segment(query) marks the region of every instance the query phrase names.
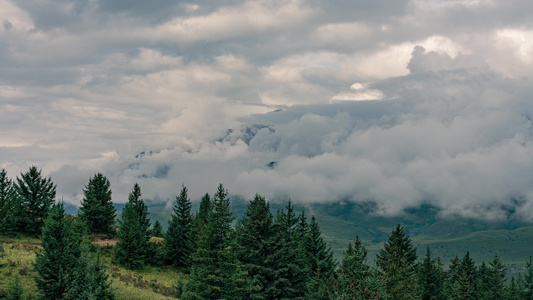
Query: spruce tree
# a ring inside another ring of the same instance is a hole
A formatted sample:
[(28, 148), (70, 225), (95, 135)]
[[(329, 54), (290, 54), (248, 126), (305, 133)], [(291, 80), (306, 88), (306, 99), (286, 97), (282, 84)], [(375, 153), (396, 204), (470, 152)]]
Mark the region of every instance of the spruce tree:
[(487, 290), (487, 294), (486, 299), (491, 300), (504, 299), (506, 292), (507, 287), (506, 283), (506, 277), (507, 273), (505, 267), (502, 262), (497, 252), (494, 256), (493, 260), (489, 263), (488, 276), (485, 281), (488, 283)]
[(40, 233), (46, 217), (55, 200), (56, 190), (56, 185), (53, 184), (50, 178), (42, 178), (41, 171), (32, 165), (27, 173), (21, 173), (21, 178), (17, 177), (15, 186), (17, 205), (17, 229), (22, 233), (36, 236)]
[(526, 270), (524, 276), (524, 286), (523, 299), (528, 300), (533, 300), (533, 259), (530, 255), (530, 257), (528, 261), (526, 261)]
[(82, 236), (71, 218), (65, 218), (65, 213), (62, 202), (52, 207), (44, 225), (41, 238), (42, 251), (37, 251), (34, 266), (37, 273), (35, 280), (38, 288), (45, 299), (59, 299), (64, 297), (67, 293), (72, 285), (72, 271), (77, 265), (80, 255), (80, 246)]
[[(309, 271), (306, 264), (306, 258), (304, 248), (304, 242), (297, 239), (296, 229), (298, 221), (295, 216), (294, 209), (290, 200), (289, 200), (284, 210), (278, 211), (275, 218), (274, 227), (275, 234), (274, 237), (274, 242), (280, 249), (275, 260), (276, 264), (277, 281), (276, 286), (278, 290), (282, 291), (281, 298), (302, 298), (307, 292), (307, 283), (309, 276)], [(309, 227), (305, 225), (301, 227)], [(305, 218), (300, 219), (305, 221)]]
[(353, 247), (351, 241), (348, 245), (348, 247), (345, 252), (338, 271), (338, 278), (336, 288), (336, 295), (341, 299), (373, 299), (372, 297), (377, 296), (380, 300), (384, 293), (384, 288), (379, 277), (379, 272), (370, 269), (370, 268), (367, 264), (367, 251), (357, 235), (353, 245)]
[(477, 282), (478, 272), (475, 263), (471, 257), (468, 250), (462, 260), (458, 261), (456, 260), (451, 262), (454, 264), (450, 278), (451, 282), (451, 288), (450, 293), (452, 298), (461, 300), (476, 299), (478, 296), (478, 280)]
[(233, 237), (233, 231), (231, 226), (234, 219), (233, 215), (229, 207), (230, 203), (227, 192), (221, 183), (213, 197), (212, 210), (209, 214), (206, 226), (200, 234), (198, 242), (198, 248), (193, 257), (194, 263), (187, 283), (181, 296), (182, 299), (249, 299), (253, 292), (254, 288), (245, 271), (243, 271), (239, 264), (234, 251), (235, 245)]
[(14, 212), (16, 212), (16, 192), (12, 181), (7, 177), (7, 173), (4, 168), (0, 173), (0, 232), (4, 234), (12, 233), (15, 229), (16, 221), (15, 217)]
[(405, 233), (404, 228), (399, 225), (390, 233), (388, 240), (377, 256), (377, 263), (383, 272), (385, 280), (385, 285), (389, 299), (410, 299), (419, 299), (419, 289), (415, 272), (416, 249), (409, 238)]
[(114, 295), (111, 289), (110, 283), (103, 264), (98, 253), (96, 259), (93, 258), (89, 252), (89, 243), (86, 239), (81, 245), (81, 254), (77, 264), (72, 272), (72, 285), (66, 298), (67, 299), (77, 300), (108, 299), (114, 299)]
[(188, 189), (183, 185), (180, 194), (176, 199), (171, 217), (164, 240), (167, 262), (175, 267), (179, 268), (188, 269), (191, 263), (191, 255), (193, 247), (192, 243), (194, 237), (191, 228), (192, 219), (191, 214), (191, 202), (188, 196)]
[(129, 196), (129, 200), (126, 204), (122, 212), (122, 221), (119, 228), (118, 235), (119, 240), (115, 249), (114, 258), (117, 263), (129, 269), (143, 269), (148, 248), (149, 232), (149, 223), (147, 207), (141, 197), (140, 187), (136, 183), (133, 189)]
[(279, 289), (279, 280), (284, 280), (284, 278), (280, 278), (278, 259), (280, 250), (280, 244), (276, 242), (274, 225), (269, 203), (261, 196), (256, 194), (253, 200), (248, 203), (244, 216), (238, 223), (236, 230), (237, 246), (236, 251), (238, 259), (242, 264), (243, 268), (253, 280), (253, 284), (260, 287), (255, 296), (261, 299), (278, 299), (282, 297), (283, 291)]
[(211, 200), (210, 195), (207, 193), (202, 197), (198, 211), (194, 214), (192, 218), (191, 229), (191, 254), (197, 251), (197, 244), (200, 234), (205, 226), (207, 222), (208, 216), (212, 210)]
[(100, 233), (110, 235), (115, 235), (113, 228), (116, 222), (116, 211), (113, 205), (109, 180), (102, 173), (97, 173), (91, 178), (83, 190), (84, 196), (82, 200), (79, 214), (80, 218), (86, 222), (89, 234), (96, 234)]
[(430, 249), (427, 246), (426, 250), (426, 254), (423, 261), (418, 265), (418, 283), (420, 287), (421, 291), (421, 300), (445, 300), (447, 297), (444, 284), (446, 276), (443, 270), (443, 265), (439, 258), (432, 258)]
[(21, 300), (24, 291), (23, 288), (20, 278), (19, 274), (16, 274), (13, 281), (9, 286), (8, 291), (7, 300)]
[(161, 223), (158, 221), (157, 221), (153, 224), (151, 232), (151, 236), (156, 237), (163, 237), (163, 229)]
[(336, 262), (333, 257), (333, 253), (330, 248), (321, 236), (321, 232), (317, 222), (315, 216), (312, 216), (309, 226), (309, 232), (305, 239), (304, 249), (306, 257), (306, 263), (312, 279), (308, 285), (308, 291), (307, 298), (312, 299), (330, 299), (334, 293), (334, 283), (336, 282), (335, 273)]

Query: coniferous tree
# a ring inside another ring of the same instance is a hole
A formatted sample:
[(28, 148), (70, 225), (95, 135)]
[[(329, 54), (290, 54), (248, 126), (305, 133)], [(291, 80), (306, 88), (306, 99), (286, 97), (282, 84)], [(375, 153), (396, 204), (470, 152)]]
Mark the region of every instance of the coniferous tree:
[(202, 197), (198, 211), (194, 214), (192, 218), (191, 229), (191, 254), (197, 251), (197, 244), (200, 234), (205, 226), (206, 225), (209, 213), (212, 211), (211, 199), (208, 193), (207, 193)]
[(443, 265), (439, 258), (431, 258), (431, 252), (428, 246), (426, 250), (426, 255), (424, 259), (418, 266), (418, 283), (420, 287), (421, 291), (421, 300), (445, 300), (447, 297), (444, 284), (446, 276), (443, 270)]
[(148, 208), (143, 199), (141, 197), (142, 195), (139, 184), (135, 183), (133, 189), (128, 198), (128, 202), (133, 204), (133, 207), (138, 217), (140, 226), (143, 233), (147, 243), (150, 238), (150, 220), (148, 216), (149, 215)]
[(190, 267), (191, 261), (191, 257), (193, 246), (193, 234), (191, 230), (192, 217), (191, 214), (191, 202), (188, 196), (188, 189), (183, 185), (180, 194), (176, 199), (174, 206), (173, 213), (170, 220), (164, 240), (164, 243), (166, 251), (166, 258), (168, 263), (178, 268), (182, 268), (186, 269)]
[(453, 262), (456, 264), (453, 269), (453, 273), (451, 275), (451, 287), (450, 294), (453, 299), (463, 300), (476, 299), (478, 295), (477, 270), (475, 263), (471, 257), (468, 250), (462, 260), (458, 263), (457, 261)]
[(237, 257), (242, 264), (243, 268), (253, 280), (253, 284), (259, 286), (256, 297), (262, 299), (278, 299), (283, 296), (283, 292), (279, 286), (279, 281), (285, 280), (285, 278), (280, 278), (278, 259), (281, 245), (276, 242), (274, 223), (269, 204), (264, 197), (256, 194), (253, 200), (248, 203), (244, 216), (238, 223), (236, 230), (237, 246)]
[(528, 300), (533, 300), (533, 259), (530, 255), (530, 257), (528, 261), (526, 261), (526, 271), (524, 275), (524, 286), (523, 299)]
[(233, 238), (233, 231), (231, 226), (234, 219), (233, 215), (229, 207), (230, 203), (227, 192), (224, 188), (222, 184), (220, 184), (214, 196), (212, 204), (212, 210), (209, 214), (207, 222), (199, 237), (197, 250), (193, 256), (194, 263), (187, 283), (181, 296), (182, 299), (249, 299), (253, 292), (254, 288), (245, 271), (243, 271), (239, 264), (234, 251), (235, 245)]
[(81, 202), (80, 212), (79, 214), (80, 218), (86, 222), (89, 234), (96, 233), (101, 233), (109, 235), (114, 235), (116, 234), (113, 228), (116, 222), (116, 211), (113, 205), (111, 196), (110, 183), (108, 179), (101, 173), (96, 173), (89, 181), (83, 190), (84, 196)]
[(81, 254), (78, 262), (72, 273), (72, 286), (69, 291), (68, 295), (66, 299), (78, 300), (107, 299), (114, 299), (114, 295), (111, 289), (110, 283), (103, 264), (101, 261), (98, 253), (96, 260), (92, 258), (89, 252), (89, 245), (86, 239), (81, 245)]
[[(274, 227), (275, 234), (274, 237), (275, 244), (280, 248), (276, 261), (277, 278), (278, 278), (276, 286), (282, 293), (281, 298), (302, 298), (307, 292), (307, 281), (309, 276), (306, 263), (304, 247), (304, 242), (299, 240), (297, 236), (296, 231), (298, 220), (295, 216), (294, 210), (290, 198), (284, 210), (278, 211), (275, 218)], [(303, 217), (300, 221), (307, 221)], [(308, 227), (306, 224), (300, 227)]]
[(486, 299), (493, 300), (504, 299), (506, 292), (507, 287), (505, 282), (507, 273), (505, 267), (502, 262), (497, 252), (493, 259), (489, 264), (488, 275), (485, 282), (488, 282)]
[(53, 184), (50, 178), (42, 178), (41, 171), (32, 165), (27, 173), (21, 173), (21, 178), (17, 178), (15, 188), (16, 192), (17, 222), (17, 229), (26, 234), (33, 235), (37, 235), (40, 233), (46, 217), (55, 200), (56, 190), (56, 185)]
[(404, 228), (399, 225), (390, 233), (388, 240), (377, 256), (377, 262), (384, 274), (386, 290), (389, 299), (419, 299), (419, 289), (415, 272), (416, 249), (412, 244), (410, 239), (405, 233)]
[(367, 263), (367, 251), (357, 235), (353, 245), (353, 247), (351, 241), (348, 245), (348, 249), (345, 252), (339, 268), (337, 272), (338, 276), (336, 291), (337, 298), (342, 299), (372, 299), (379, 298), (384, 296), (384, 288), (379, 277), (379, 272), (376, 270), (371, 270)]
[(38, 288), (45, 299), (61, 299), (68, 293), (69, 289), (72, 285), (72, 272), (77, 265), (80, 255), (80, 245), (82, 236), (71, 218), (65, 218), (64, 205), (60, 203), (53, 206), (45, 222), (42, 233), (41, 240), (42, 251), (37, 252), (34, 266), (37, 273), (35, 280)]
[(16, 192), (12, 181), (7, 177), (7, 173), (4, 168), (0, 173), (0, 230), (3, 234), (7, 234), (12, 233), (15, 229), (16, 219), (14, 213), (16, 210)]
[(163, 229), (161, 223), (158, 221), (157, 221), (153, 224), (151, 232), (151, 236), (156, 237), (163, 237)]
[(119, 240), (115, 249), (114, 258), (117, 263), (129, 269), (140, 269), (144, 267), (144, 263), (147, 258), (146, 256), (148, 248), (149, 230), (149, 224), (147, 207), (142, 199), (139, 186), (135, 184), (133, 189), (129, 196), (129, 200), (126, 204), (122, 212), (122, 221), (119, 228), (118, 235)]
[(333, 257), (333, 253), (330, 248), (321, 236), (321, 232), (314, 215), (312, 217), (309, 226), (309, 232), (305, 239), (304, 249), (306, 256), (306, 260), (308, 268), (312, 277), (310, 282), (308, 285), (308, 293), (307, 297), (310, 299), (330, 299), (334, 293), (333, 287), (336, 281), (335, 272), (336, 263)]

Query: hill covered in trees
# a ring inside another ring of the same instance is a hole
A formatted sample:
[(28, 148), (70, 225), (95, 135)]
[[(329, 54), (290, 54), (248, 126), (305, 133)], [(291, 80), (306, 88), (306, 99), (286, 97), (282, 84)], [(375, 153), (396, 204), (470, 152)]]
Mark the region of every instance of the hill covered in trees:
[[(110, 185), (103, 174), (96, 174), (85, 187), (80, 213), (74, 216), (66, 214), (62, 203), (55, 201), (55, 187), (50, 178), (42, 178), (39, 169), (32, 167), (13, 182), (3, 170), (0, 176), (0, 217), (4, 242), (1, 249), (0, 276), (7, 283), (0, 285), (1, 296), (14, 298), (30, 294), (47, 299), (113, 299), (118, 288), (114, 281), (131, 283), (163, 296), (184, 299), (533, 299), (533, 264), (530, 255), (523, 269), (511, 274), (497, 251), (481, 262), (473, 258), (467, 246), (489, 238), (478, 235), (482, 232), (504, 238), (527, 239), (528, 231), (519, 221), (509, 218), (506, 231), (496, 234), (490, 222), (474, 223), (464, 219), (467, 228), (483, 228), (487, 230), (452, 234), (458, 230), (436, 228), (450, 221), (427, 218), (437, 214), (429, 208), (405, 213), (397, 224), (385, 224), (396, 220), (373, 215), (362, 206), (347, 203), (341, 210), (331, 204), (307, 208), (288, 202), (272, 204), (259, 194), (249, 201), (236, 200), (233, 207), (230, 195), (221, 183), (213, 194), (206, 193), (198, 206), (194, 208), (184, 185), (174, 200), (169, 220), (163, 228), (159, 220), (152, 225), (150, 207), (143, 199), (140, 185), (135, 184), (118, 219), (112, 202)], [(11, 236), (38, 236), (36, 254), (29, 264), (15, 259), (7, 248), (14, 249)], [(140, 275), (133, 281), (122, 274), (141, 274), (147, 270), (157, 270), (166, 274), (180, 274), (170, 286), (144, 280)], [(337, 238), (334, 229), (322, 230), (322, 219), (327, 226), (335, 227), (335, 219), (340, 231), (346, 232), (349, 222), (366, 223), (366, 227), (353, 226), (349, 237)], [(436, 253), (455, 242), (467, 247), (459, 251), (455, 248), (451, 260)], [(105, 237), (117, 240), (116, 245), (100, 247), (89, 243), (90, 239)], [(431, 237), (426, 233), (437, 229), (444, 233)], [(440, 247), (427, 247), (439, 243)], [(136, 298), (134, 294), (124, 298)]]

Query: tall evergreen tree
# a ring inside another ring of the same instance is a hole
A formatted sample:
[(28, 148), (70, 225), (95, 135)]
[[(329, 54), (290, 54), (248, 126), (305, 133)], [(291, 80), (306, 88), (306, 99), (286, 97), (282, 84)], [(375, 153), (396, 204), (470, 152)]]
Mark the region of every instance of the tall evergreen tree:
[(209, 214), (206, 226), (201, 233), (198, 242), (198, 248), (193, 257), (194, 262), (189, 279), (181, 296), (182, 299), (249, 299), (253, 292), (253, 287), (245, 271), (243, 271), (239, 264), (234, 251), (235, 247), (233, 236), (233, 231), (231, 226), (234, 219), (233, 214), (229, 209), (230, 202), (228, 194), (221, 183), (213, 197), (212, 210)]
[(157, 221), (153, 224), (151, 232), (151, 236), (156, 237), (163, 237), (163, 229), (161, 223), (158, 221)]
[(80, 218), (86, 222), (89, 234), (96, 233), (101, 233), (109, 235), (115, 235), (113, 228), (116, 222), (116, 211), (113, 205), (109, 180), (101, 173), (97, 173), (91, 178), (83, 190), (84, 196), (82, 200), (79, 214)]
[(478, 274), (477, 269), (473, 260), (470, 255), (468, 250), (462, 260), (459, 261), (457, 260), (451, 262), (454, 264), (453, 269), (453, 273), (450, 274), (450, 281), (451, 279), (450, 288), (451, 286), (450, 294), (453, 299), (466, 300), (472, 299), (476, 299), (478, 295), (478, 283), (477, 278)]
[(399, 225), (390, 233), (388, 240), (377, 256), (377, 264), (384, 273), (386, 290), (389, 298), (397, 300), (404, 299), (418, 299), (420, 295), (415, 272), (416, 249), (412, 244), (411, 240), (405, 233), (404, 228)]
[(421, 300), (444, 300), (448, 297), (446, 296), (444, 283), (446, 278), (445, 274), (443, 270), (443, 265), (439, 258), (432, 258), (430, 250), (428, 246), (426, 250), (426, 255), (424, 259), (418, 266), (418, 283), (421, 289)]
[(128, 198), (128, 202), (132, 204), (135, 211), (138, 217), (140, 226), (142, 231), (143, 232), (147, 243), (150, 238), (150, 220), (148, 216), (149, 215), (148, 208), (144, 201), (141, 197), (142, 195), (140, 187), (137, 183), (135, 183), (133, 189)]
[(4, 168), (0, 173), (0, 231), (4, 234), (8, 233), (12, 233), (15, 229), (16, 221), (14, 213), (16, 210), (16, 192), (12, 181), (7, 177), (7, 173)]
[(82, 250), (77, 264), (72, 273), (72, 284), (66, 299), (78, 300), (107, 299), (114, 299), (114, 295), (111, 289), (110, 283), (108, 279), (109, 275), (106, 274), (104, 266), (100, 259), (99, 252), (95, 260), (92, 258), (89, 252), (89, 243), (86, 239), (81, 245)]
[(81, 253), (80, 246), (82, 235), (76, 228), (73, 220), (69, 218), (65, 218), (65, 213), (62, 202), (53, 206), (45, 222), (42, 233), (41, 240), (42, 251), (37, 252), (34, 266), (37, 273), (35, 280), (40, 291), (45, 299), (61, 299), (68, 293), (69, 289), (72, 285), (72, 271), (77, 265)]
[[(285, 210), (277, 211), (274, 224), (274, 243), (281, 249), (277, 255), (276, 264), (277, 276), (278, 280), (276, 285), (278, 290), (282, 291), (281, 298), (300, 298), (306, 295), (307, 291), (307, 283), (309, 276), (309, 270), (307, 269), (305, 252), (304, 247), (304, 240), (300, 241), (298, 237), (297, 228), (304, 228), (309, 226), (306, 224), (297, 225), (298, 220), (295, 216), (294, 208), (289, 198)], [(305, 217), (299, 220), (307, 222)]]
[(27, 173), (21, 173), (21, 178), (17, 178), (15, 188), (17, 196), (17, 229), (23, 233), (36, 236), (40, 233), (46, 217), (55, 200), (56, 190), (56, 185), (53, 184), (50, 178), (42, 178), (41, 171), (32, 165)]
[(526, 261), (526, 270), (524, 276), (524, 286), (523, 299), (528, 300), (533, 300), (533, 258), (530, 256), (528, 261)]
[(307, 298), (312, 299), (329, 299), (334, 295), (335, 271), (336, 263), (333, 257), (333, 253), (330, 248), (321, 236), (321, 232), (317, 222), (315, 216), (312, 216), (309, 226), (309, 232), (305, 239), (304, 249), (306, 256), (306, 262), (310, 273), (312, 277), (310, 282), (308, 285), (308, 293)]
[(176, 199), (173, 210), (173, 213), (169, 222), (166, 234), (164, 238), (164, 243), (166, 251), (166, 258), (168, 263), (178, 268), (188, 269), (191, 263), (191, 256), (193, 247), (194, 237), (191, 228), (192, 219), (191, 214), (191, 202), (188, 196), (188, 189), (183, 185), (180, 194)]
[(284, 281), (286, 278), (280, 278), (279, 265), (279, 254), (281, 245), (277, 242), (273, 219), (270, 209), (269, 203), (260, 195), (256, 194), (253, 200), (248, 203), (244, 216), (238, 223), (236, 230), (237, 246), (236, 252), (239, 260), (242, 264), (244, 269), (253, 280), (253, 284), (260, 287), (255, 296), (261, 299), (280, 299), (283, 295), (283, 291), (280, 287), (279, 281)]
[(119, 228), (118, 235), (119, 240), (115, 249), (114, 258), (117, 263), (129, 269), (143, 269), (148, 249), (149, 231), (150, 222), (149, 224), (147, 206), (141, 198), (141, 193), (138, 184), (135, 184), (133, 189), (128, 198), (129, 200), (126, 204), (122, 212), (122, 221)]
[(486, 291), (487, 291), (485, 299), (489, 300), (493, 300), (504, 299), (507, 291), (506, 279), (507, 272), (497, 252), (493, 259), (489, 264), (488, 275), (486, 281), (488, 284)]
[(207, 223), (208, 216), (212, 210), (212, 207), (210, 195), (207, 193), (202, 197), (198, 211), (193, 215), (191, 226), (191, 254), (197, 251), (197, 244), (200, 234)]

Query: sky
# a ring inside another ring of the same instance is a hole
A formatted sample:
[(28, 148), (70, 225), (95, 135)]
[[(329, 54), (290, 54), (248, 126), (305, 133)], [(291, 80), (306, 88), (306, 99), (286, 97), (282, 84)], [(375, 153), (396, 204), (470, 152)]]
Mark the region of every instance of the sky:
[(330, 0), (188, 1), (94, 0), (0, 0), (0, 166), (14, 179), (34, 164), (57, 185), (58, 199), (79, 205), (85, 184), (98, 171), (110, 179), (114, 202), (125, 202), (135, 182), (140, 184), (145, 200), (172, 201), (184, 184), (194, 202), (206, 193), (213, 193), (220, 182), (233, 194), (250, 199), (258, 192), (271, 201), (291, 199), (299, 203), (347, 201), (376, 202), (379, 215), (398, 215), (405, 209), (427, 203), (440, 208), (443, 216), (457, 215), (489, 219), (503, 218), (510, 207), (526, 218), (533, 219), (533, 30), (533, 1), (511, 0)]

